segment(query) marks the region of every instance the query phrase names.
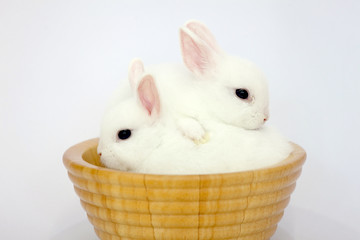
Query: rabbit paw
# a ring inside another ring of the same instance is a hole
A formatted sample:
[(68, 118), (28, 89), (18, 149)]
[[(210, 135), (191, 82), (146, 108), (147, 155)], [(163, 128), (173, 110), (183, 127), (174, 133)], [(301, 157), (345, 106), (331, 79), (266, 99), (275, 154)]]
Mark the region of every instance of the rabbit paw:
[(200, 123), (196, 120), (192, 118), (182, 118), (177, 121), (177, 123), (178, 127), (183, 134), (185, 136), (191, 139), (194, 143), (198, 145), (199, 144), (205, 143), (207, 142), (209, 137), (205, 130)]
[(205, 132), (204, 136), (200, 139), (198, 140), (193, 140), (193, 142), (197, 145), (204, 144), (208, 142), (210, 138), (209, 134), (207, 133), (209, 132)]

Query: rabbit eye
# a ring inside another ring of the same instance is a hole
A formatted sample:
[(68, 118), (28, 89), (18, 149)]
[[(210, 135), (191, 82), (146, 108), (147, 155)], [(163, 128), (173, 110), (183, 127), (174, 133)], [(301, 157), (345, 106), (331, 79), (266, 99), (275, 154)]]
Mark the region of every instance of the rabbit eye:
[(131, 135), (131, 130), (127, 129), (123, 130), (120, 130), (118, 133), (118, 138), (122, 140), (128, 139)]
[(242, 99), (248, 99), (249, 95), (248, 91), (245, 89), (236, 89), (236, 90), (235, 92), (238, 97)]

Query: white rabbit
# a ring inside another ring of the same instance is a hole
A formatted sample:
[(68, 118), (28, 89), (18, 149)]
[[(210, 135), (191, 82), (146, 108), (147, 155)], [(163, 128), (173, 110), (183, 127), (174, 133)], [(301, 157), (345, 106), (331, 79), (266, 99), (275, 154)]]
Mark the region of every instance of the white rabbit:
[(269, 111), (268, 88), (266, 79), (263, 73), (259, 70), (255, 64), (247, 60), (231, 56), (225, 53), (218, 45), (214, 37), (204, 24), (194, 20), (187, 22), (184, 26), (180, 28), (180, 36), (181, 50), (184, 62), (187, 68), (194, 74), (196, 79), (201, 83), (206, 103), (209, 107), (207, 109), (211, 116), (221, 120), (222, 122), (247, 129), (256, 129), (262, 126), (269, 117)]
[[(270, 129), (263, 128), (256, 131), (244, 129), (210, 120), (204, 122), (210, 136), (209, 142), (197, 145), (181, 133), (165, 116), (163, 107), (164, 103), (160, 101), (160, 96), (153, 76), (146, 75), (141, 77), (139, 83), (131, 84), (134, 91), (134, 96), (126, 98), (111, 107), (106, 113), (103, 120), (98, 149), (103, 164), (107, 167), (127, 171), (160, 174), (199, 174), (228, 172), (253, 169), (273, 164), (285, 158), (291, 152), (291, 147), (286, 140)], [(128, 77), (130, 81), (137, 78)]]

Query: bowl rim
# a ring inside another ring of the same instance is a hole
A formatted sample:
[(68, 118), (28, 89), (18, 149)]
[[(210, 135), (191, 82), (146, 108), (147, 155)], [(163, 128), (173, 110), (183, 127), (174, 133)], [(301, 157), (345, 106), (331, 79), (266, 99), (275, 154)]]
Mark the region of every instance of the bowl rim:
[(119, 175), (130, 177), (138, 177), (142, 178), (145, 176), (150, 176), (161, 181), (164, 178), (172, 178), (192, 180), (198, 180), (199, 177), (204, 178), (208, 177), (212, 178), (217, 177), (222, 178), (224, 177), (229, 178), (240, 175), (247, 176), (252, 176), (253, 180), (256, 178), (259, 179), (268, 179), (269, 175), (274, 176), (271, 178), (279, 178), (296, 171), (300, 169), (304, 163), (306, 158), (306, 153), (304, 149), (295, 143), (290, 142), (293, 146), (293, 150), (289, 156), (285, 159), (276, 164), (265, 167), (252, 170), (241, 171), (224, 173), (208, 174), (175, 175), (139, 173), (117, 170), (95, 165), (88, 162), (83, 159), (83, 156), (89, 149), (97, 146), (99, 138), (92, 138), (94, 139), (89, 139), (74, 145), (67, 149), (63, 155), (63, 162), (69, 173), (74, 173), (86, 170), (91, 172), (91, 174), (107, 175), (111, 175), (116, 178)]

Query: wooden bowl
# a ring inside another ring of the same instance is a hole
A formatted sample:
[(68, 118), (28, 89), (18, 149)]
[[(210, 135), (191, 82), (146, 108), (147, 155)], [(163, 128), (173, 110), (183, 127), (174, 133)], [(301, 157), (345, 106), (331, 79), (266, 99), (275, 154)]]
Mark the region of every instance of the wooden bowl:
[(125, 172), (109, 169), (102, 167), (97, 152), (98, 139), (92, 139), (73, 146), (64, 153), (63, 160), (71, 180), (91, 223), (100, 239), (112, 240), (125, 239), (222, 239), (262, 240), (269, 239), (275, 233), (277, 226), (290, 199), (290, 194), (294, 191), (297, 179), (300, 175), (302, 166), (306, 157), (305, 151), (299, 146), (294, 144), (294, 150), (290, 156), (277, 164), (266, 168), (250, 171), (221, 174), (197, 175), (156, 175)]

